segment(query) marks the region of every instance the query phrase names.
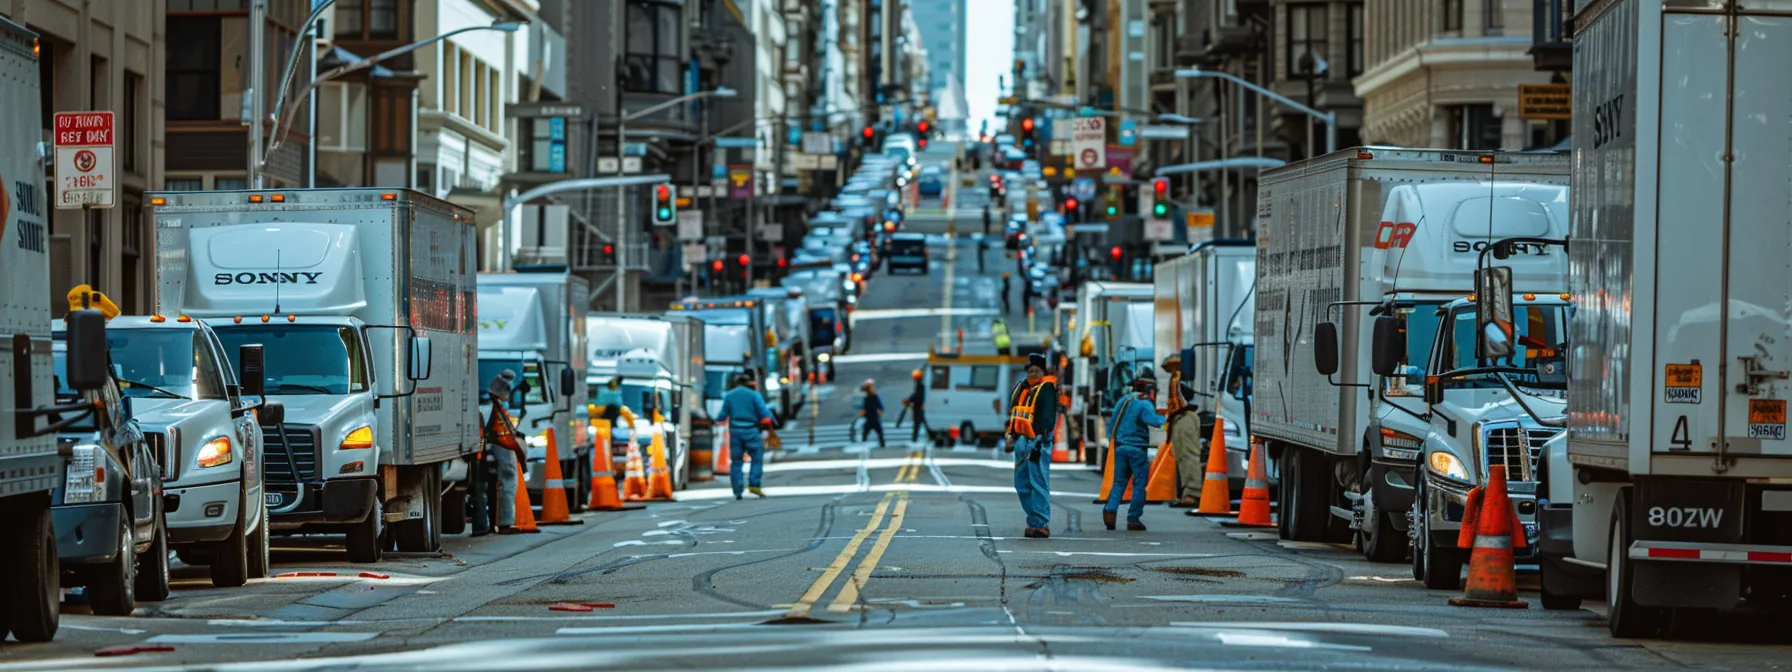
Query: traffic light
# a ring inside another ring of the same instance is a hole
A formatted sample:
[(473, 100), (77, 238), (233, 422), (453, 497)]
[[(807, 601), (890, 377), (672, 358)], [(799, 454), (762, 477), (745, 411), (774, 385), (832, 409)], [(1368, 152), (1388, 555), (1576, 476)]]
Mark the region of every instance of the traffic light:
[(1160, 177), (1153, 180), (1152, 186), (1153, 190), (1153, 199), (1152, 218), (1168, 218), (1169, 212), (1168, 179)]
[(615, 253), (615, 246), (611, 243), (604, 243), (601, 248), (601, 255), (598, 263), (605, 265), (614, 265), (616, 260)]
[(925, 137), (921, 137), (917, 139), (917, 145), (918, 149), (926, 149), (928, 145), (928, 139)]
[(1021, 119), (1021, 137), (1022, 147), (1030, 156), (1035, 143), (1034, 139), (1035, 123), (1033, 118), (1030, 117)]
[(1064, 216), (1073, 222), (1078, 220), (1080, 202), (1075, 197), (1068, 197), (1063, 202), (1062, 207)]
[(1106, 194), (1105, 201), (1105, 216), (1108, 218), (1115, 218), (1120, 216), (1120, 207), (1119, 200), (1114, 192), (1111, 191)]
[(668, 224), (676, 221), (676, 205), (673, 194), (673, 186), (668, 183), (663, 183), (656, 186), (654, 190), (655, 200), (654, 223), (659, 224)]
[(925, 134), (929, 133), (931, 126), (928, 121), (922, 120), (917, 125), (918, 133)]

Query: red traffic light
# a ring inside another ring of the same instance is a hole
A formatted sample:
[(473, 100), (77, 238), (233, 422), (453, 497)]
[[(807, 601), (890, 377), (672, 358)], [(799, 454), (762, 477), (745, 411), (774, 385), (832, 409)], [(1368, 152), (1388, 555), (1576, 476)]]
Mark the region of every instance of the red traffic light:
[(603, 247), (603, 252), (606, 256), (614, 254), (614, 249), (613, 245), (609, 244), (605, 244)]
[(926, 121), (922, 121), (918, 123), (917, 127), (920, 132), (924, 133), (928, 132), (930, 128), (930, 124)]
[(1021, 127), (1023, 131), (1033, 131), (1035, 127), (1035, 121), (1031, 118), (1026, 118), (1022, 120)]
[(778, 268), (782, 269), (787, 267), (788, 263), (786, 258), (781, 257), (777, 259), (776, 264)]
[(1078, 208), (1079, 204), (1078, 200), (1074, 198), (1067, 198), (1064, 203), (1065, 209), (1070, 210), (1075, 210)]
[(661, 200), (668, 200), (671, 196), (670, 187), (664, 184), (656, 186), (656, 197)]
[(1122, 257), (1123, 252), (1121, 247), (1116, 246), (1111, 248), (1110, 253), (1113, 258), (1117, 261)]
[(917, 140), (918, 148), (923, 149), (927, 148), (928, 140), (925, 138), (921, 138)]
[(715, 272), (720, 272), (724, 270), (724, 262), (720, 260), (716, 260), (712, 262), (711, 267)]
[(746, 254), (741, 254), (737, 259), (738, 264), (744, 267), (750, 264), (750, 256)]
[(1167, 193), (1168, 184), (1168, 180), (1164, 178), (1158, 178), (1153, 181), (1153, 189), (1157, 195), (1162, 196)]
[(862, 136), (866, 139), (870, 139), (874, 136), (874, 131), (872, 127), (868, 126), (862, 130)]

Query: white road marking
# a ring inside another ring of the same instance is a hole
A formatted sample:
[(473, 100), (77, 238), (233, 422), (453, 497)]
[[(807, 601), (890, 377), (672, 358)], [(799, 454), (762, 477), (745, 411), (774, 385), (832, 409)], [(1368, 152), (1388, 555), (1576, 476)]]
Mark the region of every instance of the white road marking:
[(903, 353), (861, 354), (842, 355), (832, 358), (832, 363), (838, 364), (878, 363), (902, 361), (918, 361), (928, 359), (928, 354), (924, 352), (918, 353)]
[(1236, 595), (1214, 594), (1202, 594), (1200, 595), (1141, 596), (1142, 599), (1172, 602), (1209, 603), (1299, 603), (1307, 601), (1302, 599), (1262, 595)]
[(267, 632), (263, 633), (179, 634), (158, 635), (149, 639), (145, 643), (168, 644), (239, 644), (256, 645), (279, 644), (314, 644), (360, 642), (375, 638), (379, 633), (365, 632)]
[(465, 616), (453, 618), (453, 622), (566, 621), (629, 621), (652, 620), (675, 620), (679, 619), (696, 620), (767, 617), (786, 615), (785, 610), (768, 610), (764, 611), (682, 614), (614, 614), (583, 616)]
[(80, 625), (66, 622), (59, 624), (60, 628), (84, 631), (107, 632), (116, 632), (130, 635), (143, 634), (147, 631), (141, 629), (125, 628), (110, 628)]
[(1282, 649), (1292, 648), (1307, 649), (1321, 649), (1351, 651), (1373, 651), (1372, 647), (1355, 645), (1333, 644), (1293, 638), (1281, 635), (1270, 635), (1251, 633), (1222, 632), (1215, 635), (1223, 644), (1237, 646), (1268, 647)]
[(1317, 632), (1445, 638), (1450, 637), (1449, 633), (1440, 629), (1405, 626), (1374, 624), (1318, 622), (1170, 622), (1170, 626), (1185, 627), (1229, 629), (1254, 629)]

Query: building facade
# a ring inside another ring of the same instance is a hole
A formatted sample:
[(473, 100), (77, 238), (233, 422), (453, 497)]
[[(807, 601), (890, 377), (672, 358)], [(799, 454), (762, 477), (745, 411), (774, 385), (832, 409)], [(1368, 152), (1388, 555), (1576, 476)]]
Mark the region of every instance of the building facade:
[[(166, 127), (170, 88), (167, 73), (186, 63), (165, 63), (167, 38), (162, 13), (181, 0), (141, 0), (137, 2), (87, 2), (76, 0), (0, 0), (0, 13), (38, 33), (44, 142), (52, 142), (51, 126), (55, 112), (110, 110), (114, 112), (115, 169), (120, 176), (115, 208), (51, 211), (51, 298), (54, 306), (65, 306), (68, 290), (85, 282), (108, 295), (127, 313), (144, 313), (152, 308), (154, 281), (154, 235), (146, 217), (144, 192), (163, 188), (165, 158), (169, 151)], [(212, 90), (210, 98), (195, 104), (226, 105), (230, 92)], [(46, 199), (55, 193), (53, 181), (43, 185)]]
[(1562, 80), (1541, 69), (1533, 56), (1533, 4), (1533, 0), (1388, 0), (1372, 3), (1367, 18), (1367, 67), (1354, 81), (1357, 93), (1365, 100), (1364, 137), (1372, 143), (1474, 150), (1517, 149), (1554, 146), (1567, 137), (1567, 122), (1522, 118), (1519, 107), (1519, 86)]
[[(968, 111), (965, 89), (966, 57), (968, 0), (910, 0), (909, 9), (926, 48), (928, 74), (925, 85), (938, 112), (939, 127), (946, 132), (962, 132)], [(1017, 27), (1021, 21), (1017, 15)]]

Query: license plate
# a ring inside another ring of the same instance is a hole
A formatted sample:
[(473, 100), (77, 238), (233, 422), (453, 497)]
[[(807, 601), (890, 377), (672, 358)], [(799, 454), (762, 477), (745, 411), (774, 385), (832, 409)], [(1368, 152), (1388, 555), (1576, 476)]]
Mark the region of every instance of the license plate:
[(267, 506), (279, 506), (283, 501), (283, 495), (276, 493), (264, 493), (264, 500)]

